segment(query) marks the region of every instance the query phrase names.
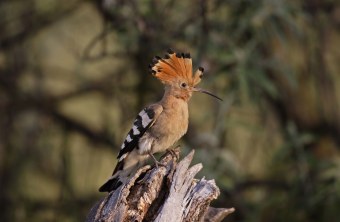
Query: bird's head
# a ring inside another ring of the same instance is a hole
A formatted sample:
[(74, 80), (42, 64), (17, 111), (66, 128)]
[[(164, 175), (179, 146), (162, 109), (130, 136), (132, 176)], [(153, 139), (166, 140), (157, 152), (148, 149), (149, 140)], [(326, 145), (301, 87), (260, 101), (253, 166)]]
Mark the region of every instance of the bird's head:
[(149, 66), (151, 73), (163, 83), (171, 92), (175, 96), (184, 100), (187, 101), (191, 98), (193, 92), (199, 92), (207, 94), (217, 99), (223, 100), (208, 91), (201, 88), (196, 87), (201, 80), (204, 70), (202, 67), (199, 67), (197, 71), (193, 75), (192, 68), (192, 61), (191, 57), (189, 53), (176, 53), (170, 49), (169, 49), (167, 54), (162, 58), (158, 56), (154, 57), (151, 64)]

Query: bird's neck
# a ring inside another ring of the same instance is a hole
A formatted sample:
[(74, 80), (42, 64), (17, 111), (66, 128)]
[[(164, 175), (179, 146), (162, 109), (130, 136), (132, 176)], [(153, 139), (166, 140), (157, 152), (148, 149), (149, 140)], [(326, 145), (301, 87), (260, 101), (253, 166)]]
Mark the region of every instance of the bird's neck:
[(159, 102), (161, 103), (163, 107), (168, 108), (174, 108), (174, 106), (187, 106), (187, 105), (189, 98), (182, 95), (179, 95), (175, 93), (169, 88), (166, 87), (165, 90), (162, 100)]

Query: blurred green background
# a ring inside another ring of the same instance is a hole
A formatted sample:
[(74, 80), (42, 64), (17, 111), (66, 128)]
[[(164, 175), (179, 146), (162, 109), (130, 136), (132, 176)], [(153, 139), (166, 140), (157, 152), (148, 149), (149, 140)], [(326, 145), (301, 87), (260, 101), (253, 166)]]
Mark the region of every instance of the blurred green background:
[(219, 102), (205, 95), (195, 94), (190, 103), (190, 125), (187, 135), (179, 142), (183, 148), (182, 156), (191, 149), (196, 148), (195, 162), (203, 162), (204, 168), (199, 176), (215, 179), (221, 190), (221, 196), (212, 205), (216, 207), (235, 207), (237, 211), (225, 221), (339, 221), (340, 209), (340, 6), (336, 0), (193, 0), (189, 1), (171, 0), (99, 0), (95, 1), (67, 0), (1, 0), (0, 7), (0, 221), (83, 221), (92, 204), (103, 195), (96, 190), (112, 173), (119, 148), (137, 113), (147, 105), (160, 99), (163, 92), (162, 85), (148, 73), (148, 65), (154, 55), (163, 55), (167, 48), (191, 53), (195, 67), (203, 66), (206, 71), (201, 86), (222, 97), (225, 101)]

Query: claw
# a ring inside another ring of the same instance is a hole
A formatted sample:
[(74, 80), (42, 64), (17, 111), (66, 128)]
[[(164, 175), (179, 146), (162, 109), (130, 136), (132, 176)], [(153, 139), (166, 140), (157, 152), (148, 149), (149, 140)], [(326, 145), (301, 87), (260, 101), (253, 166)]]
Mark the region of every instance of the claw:
[(173, 157), (177, 158), (177, 153), (173, 150), (175, 149), (167, 149), (167, 153), (168, 151)]

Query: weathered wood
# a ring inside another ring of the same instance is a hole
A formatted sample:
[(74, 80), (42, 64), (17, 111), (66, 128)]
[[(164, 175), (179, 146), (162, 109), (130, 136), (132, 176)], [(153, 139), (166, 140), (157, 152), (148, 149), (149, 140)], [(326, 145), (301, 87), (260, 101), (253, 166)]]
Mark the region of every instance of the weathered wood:
[(205, 216), (203, 219), (202, 217), (202, 221), (207, 222), (219, 222), (221, 221), (227, 216), (235, 211), (235, 209), (233, 208), (225, 209), (227, 208), (217, 208), (209, 207), (208, 211)]
[(165, 154), (161, 159), (162, 166), (157, 167), (145, 166), (139, 169), (127, 184), (110, 193), (104, 198), (98, 201), (92, 208), (87, 217), (87, 222), (106, 222), (149, 221), (166, 222), (203, 221), (216, 222), (220, 221), (229, 214), (235, 211), (233, 209), (215, 208), (209, 207), (211, 201), (217, 198), (220, 193), (218, 188), (213, 180), (206, 180), (203, 178), (199, 180), (194, 179), (195, 175), (202, 169), (202, 164), (197, 164), (189, 168), (195, 151), (192, 151), (182, 160), (178, 164), (179, 154), (179, 148)]

